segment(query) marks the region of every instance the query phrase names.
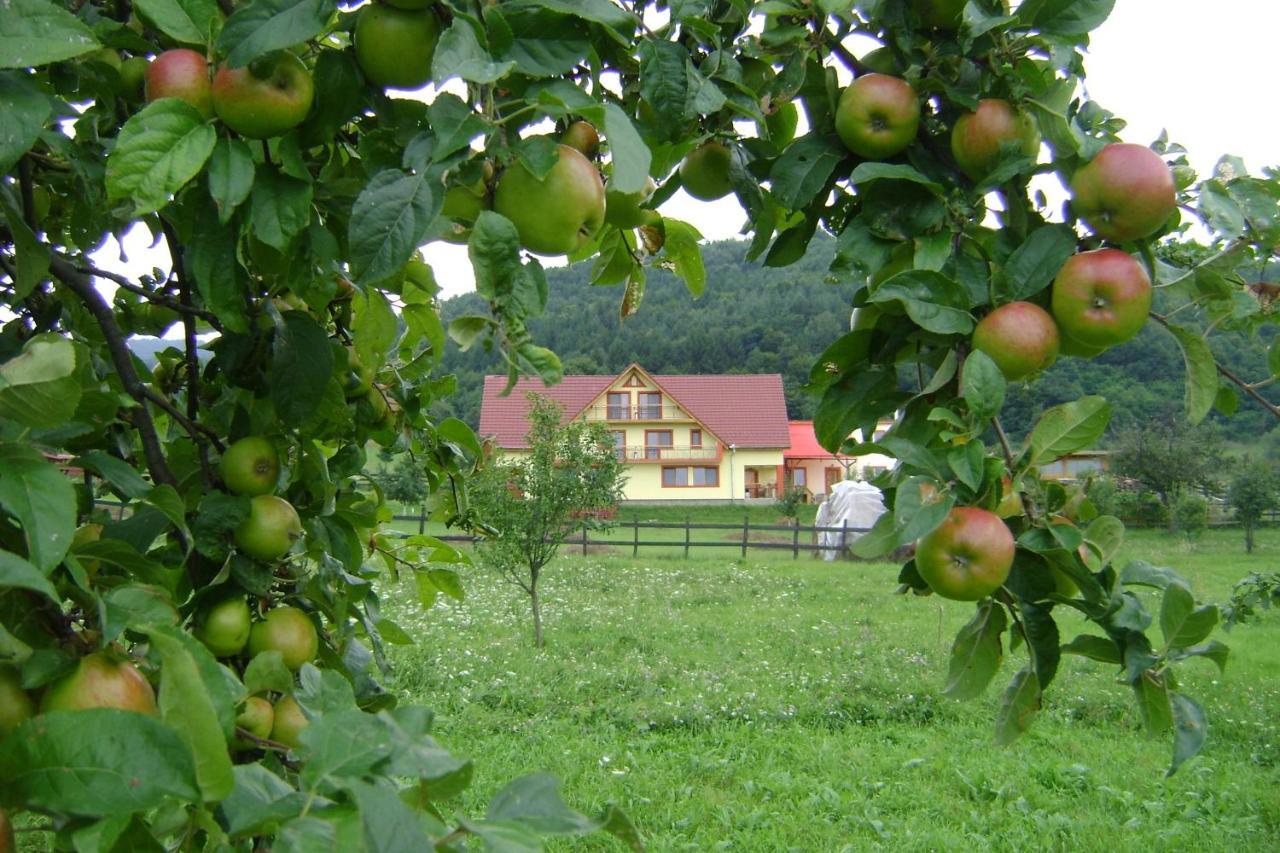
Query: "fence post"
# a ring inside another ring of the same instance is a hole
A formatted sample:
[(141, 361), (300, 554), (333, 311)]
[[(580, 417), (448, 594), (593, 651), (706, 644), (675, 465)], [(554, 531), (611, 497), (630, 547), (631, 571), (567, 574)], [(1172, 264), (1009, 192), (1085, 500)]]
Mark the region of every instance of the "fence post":
[(419, 535), (423, 535), (425, 532), (425, 527), (426, 515), (425, 506), (422, 506), (420, 510), (418, 530)]
[(749, 514), (744, 516), (743, 530), (741, 548), (741, 554), (744, 559), (747, 554), (749, 527)]
[(690, 515), (686, 513), (685, 531), (684, 554), (684, 558), (687, 560), (689, 556), (690, 540)]
[(586, 519), (584, 517), (582, 525), (582, 554), (585, 558), (587, 554), (588, 526)]
[(633, 519), (633, 558), (638, 557), (638, 539), (639, 523), (638, 516)]
[(841, 536), (839, 542), (839, 549), (837, 552), (837, 556), (843, 553), (843, 551), (847, 546), (847, 519), (842, 519), (841, 528)]
[(793, 532), (793, 560), (798, 559), (799, 541), (799, 527), (798, 518), (792, 518)]

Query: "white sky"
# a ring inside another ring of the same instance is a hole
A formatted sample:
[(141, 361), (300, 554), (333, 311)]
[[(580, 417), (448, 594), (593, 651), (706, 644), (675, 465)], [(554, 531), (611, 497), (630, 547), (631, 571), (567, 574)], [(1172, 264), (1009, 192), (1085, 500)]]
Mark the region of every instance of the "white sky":
[[(1191, 162), (1204, 177), (1223, 153), (1241, 156), (1252, 171), (1280, 163), (1280, 124), (1271, 101), (1276, 52), (1276, 33), (1280, 31), (1280, 4), (1255, 0), (1119, 0), (1109, 20), (1093, 34), (1086, 62), (1088, 94), (1103, 106), (1129, 121), (1124, 140), (1147, 145), (1165, 128), (1171, 140), (1185, 145)], [(710, 203), (694, 201), (681, 191), (661, 208), (665, 215), (693, 223), (709, 240), (736, 237), (746, 217), (733, 197)], [(447, 297), (467, 291), (473, 286), (466, 248), (438, 242), (423, 248)], [(125, 241), (133, 270), (169, 265), (163, 249), (148, 249), (145, 229), (135, 229)], [(124, 264), (102, 257), (99, 262), (124, 271)], [(544, 265), (555, 265), (556, 259), (542, 259)]]

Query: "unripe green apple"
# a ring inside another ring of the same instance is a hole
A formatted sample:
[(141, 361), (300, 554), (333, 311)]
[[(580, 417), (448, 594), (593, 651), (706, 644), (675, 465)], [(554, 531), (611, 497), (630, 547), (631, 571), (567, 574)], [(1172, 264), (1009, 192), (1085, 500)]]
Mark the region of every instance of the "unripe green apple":
[(366, 78), (373, 84), (384, 88), (417, 89), (429, 83), (434, 52), (440, 36), (440, 24), (434, 13), (423, 6), (410, 7), (397, 3), (389, 6), (375, 3), (360, 9), (354, 33), (354, 42), (357, 61)]
[(1114, 143), (1105, 146), (1089, 163), (1079, 169), (1071, 179), (1072, 207), (1097, 235), (1109, 241), (1123, 242), (1147, 237), (1161, 229), (1176, 210), (1176, 194), (1172, 171), (1159, 155), (1140, 144)]
[[(483, 178), (471, 184), (451, 186), (446, 192), (441, 211), (441, 215), (452, 222), (452, 228), (442, 236), (446, 241), (457, 244), (466, 244), (469, 239), (471, 227), (482, 211), (488, 209), (487, 180)], [(491, 167), (486, 163), (486, 170), (491, 176)]]
[(31, 698), (21, 686), (19, 673), (14, 668), (7, 666), (0, 666), (0, 738), (6, 735), (24, 720), (35, 714), (35, 705)]
[(302, 525), (295, 509), (288, 501), (273, 495), (259, 495), (252, 498), (250, 515), (234, 530), (234, 540), (239, 549), (250, 556), (266, 561), (274, 561), (286, 555), (302, 534)]
[(688, 154), (680, 166), (679, 172), (684, 189), (693, 198), (705, 201), (713, 201), (728, 195), (732, 189), (730, 174), (732, 153), (724, 144), (716, 140), (709, 140)]
[(798, 126), (798, 110), (794, 102), (788, 101), (777, 105), (775, 109), (766, 116), (765, 126), (768, 133), (769, 141), (779, 148), (787, 146), (795, 137), (796, 130)]
[(1041, 139), (1037, 126), (1031, 116), (1014, 108), (1009, 102), (998, 99), (981, 99), (975, 112), (964, 113), (954, 124), (950, 142), (951, 151), (962, 172), (975, 181), (985, 177), (1000, 159), (1002, 152), (1014, 150), (1024, 157), (1035, 158), (1039, 150)]
[(236, 596), (215, 605), (205, 613), (195, 632), (195, 636), (218, 658), (232, 657), (240, 653), (249, 639), (251, 624), (251, 617), (248, 605), (243, 597)]
[(978, 323), (972, 338), (973, 346), (990, 357), (1008, 380), (1015, 381), (1037, 374), (1052, 365), (1056, 360), (1060, 346), (1058, 329), (1051, 315), (1034, 303), (1020, 301), (1006, 304), (995, 309)]
[(514, 223), (522, 245), (531, 252), (544, 255), (570, 254), (589, 244), (604, 222), (606, 204), (604, 186), (597, 168), (579, 151), (561, 143), (557, 148), (557, 162), (543, 178), (539, 179), (520, 162), (512, 163), (498, 180), (494, 198), (494, 210)]
[[(274, 718), (274, 708), (268, 700), (260, 696), (250, 696), (245, 701), (244, 710), (236, 717), (236, 726), (245, 730), (257, 738), (266, 739), (270, 737), (273, 728)], [(244, 742), (237, 740), (234, 745), (242, 749), (249, 749), (254, 747), (253, 742)]]
[(300, 738), (301, 732), (309, 725), (309, 721), (303, 712), (300, 705), (291, 697), (283, 697), (275, 704), (271, 734), (271, 739), (277, 742), (295, 749), (301, 745)]
[(855, 79), (841, 94), (836, 110), (835, 125), (837, 133), (847, 148), (862, 157), (874, 160), (886, 159), (902, 151), (915, 139), (919, 124), (921, 109), (919, 99), (910, 84), (900, 78), (882, 74), (871, 73)]
[(154, 689), (132, 663), (117, 659), (103, 650), (82, 658), (74, 670), (54, 683), (45, 691), (40, 704), (40, 712), (105, 708), (133, 711), (155, 716), (157, 712)]
[(118, 93), (125, 101), (132, 104), (141, 102), (144, 98), (147, 74), (150, 64), (146, 57), (140, 56), (132, 56), (122, 62), (119, 72), (120, 82)]
[(262, 621), (253, 624), (250, 632), (248, 648), (252, 657), (266, 651), (279, 651), (287, 668), (295, 672), (304, 664), (314, 660), (318, 652), (318, 635), (314, 624), (304, 612), (292, 606), (282, 606), (269, 611)]
[(881, 46), (870, 51), (860, 59), (861, 63), (868, 69), (873, 72), (894, 76), (900, 76), (902, 69), (893, 50), (886, 46)]
[(223, 453), (220, 463), (220, 471), (225, 484), (233, 494), (251, 496), (265, 495), (274, 492), (280, 473), (280, 460), (275, 446), (268, 438), (260, 436), (247, 436), (235, 442)]
[(653, 195), (657, 185), (650, 176), (641, 190), (630, 193), (624, 193), (612, 188), (612, 185), (606, 186), (606, 204), (605, 221), (617, 228), (636, 228), (652, 222), (657, 212), (640, 207)]
[(214, 109), (221, 121), (232, 130), (246, 138), (263, 139), (281, 135), (304, 121), (312, 106), (314, 87), (310, 72), (300, 58), (287, 51), (280, 51), (242, 67), (233, 69), (224, 64), (215, 74), (212, 85), (212, 96)]
[(146, 68), (145, 89), (146, 98), (149, 102), (168, 97), (177, 97), (196, 108), (205, 119), (211, 118), (214, 114), (209, 68), (204, 55), (193, 50), (182, 48), (161, 52)]
[[(79, 547), (99, 541), (104, 527), (99, 523), (87, 523), (77, 528), (73, 536), (71, 546), (73, 552)], [(91, 578), (95, 576), (100, 567), (100, 561), (96, 559), (80, 559), (80, 565)]]

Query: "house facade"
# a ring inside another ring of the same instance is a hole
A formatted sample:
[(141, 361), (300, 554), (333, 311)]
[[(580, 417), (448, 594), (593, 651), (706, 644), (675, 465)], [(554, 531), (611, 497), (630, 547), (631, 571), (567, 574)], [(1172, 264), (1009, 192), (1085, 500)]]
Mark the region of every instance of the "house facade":
[[(812, 420), (789, 422), (790, 445), (784, 453), (783, 482), (785, 488), (797, 488), (805, 490), (811, 498), (817, 500), (828, 494), (835, 483), (849, 479), (866, 480), (893, 467), (896, 462), (893, 458), (879, 454), (869, 454), (856, 457), (830, 453), (817, 442)], [(872, 440), (878, 439), (892, 424), (892, 420), (884, 419), (878, 425)], [(853, 438), (860, 440), (859, 433), (855, 432)]]
[(568, 375), (557, 386), (546, 386), (536, 379), (521, 379), (509, 395), (502, 397), (506, 376), (487, 376), (482, 399), (479, 435), (492, 439), (504, 456), (517, 457), (529, 450), (526, 438), (530, 391), (549, 397), (563, 406), (565, 422), (581, 420), (603, 423), (614, 439), (615, 450), (626, 469), (625, 500), (647, 501), (733, 500), (777, 497), (783, 469), (783, 453), (791, 445), (781, 375), (652, 375), (634, 363), (616, 376)]

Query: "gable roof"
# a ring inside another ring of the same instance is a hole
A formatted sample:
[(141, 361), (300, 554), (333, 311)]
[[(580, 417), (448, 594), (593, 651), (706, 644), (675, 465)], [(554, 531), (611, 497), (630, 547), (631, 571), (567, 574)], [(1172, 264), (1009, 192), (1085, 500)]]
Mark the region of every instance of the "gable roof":
[[(662, 375), (645, 373), (696, 420), (726, 443), (742, 448), (787, 448), (790, 441), (781, 374), (737, 375)], [(499, 396), (506, 384), (506, 376), (485, 376), (479, 431), (481, 436), (493, 436), (500, 447), (514, 449), (526, 447), (528, 393), (534, 392), (548, 396), (564, 406), (564, 422), (572, 420), (621, 376), (631, 370), (634, 365), (615, 375), (566, 375), (558, 385), (546, 386), (538, 378), (521, 378), (508, 396)]]
[(790, 448), (784, 451), (784, 459), (850, 459), (847, 456), (832, 454), (820, 445), (817, 441), (812, 420), (789, 421), (790, 443)]

